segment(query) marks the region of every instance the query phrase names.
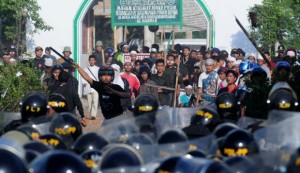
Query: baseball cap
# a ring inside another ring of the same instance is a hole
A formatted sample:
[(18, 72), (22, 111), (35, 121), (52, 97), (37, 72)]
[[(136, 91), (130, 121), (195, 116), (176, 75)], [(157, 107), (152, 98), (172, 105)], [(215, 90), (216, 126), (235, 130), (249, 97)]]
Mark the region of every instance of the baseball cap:
[(53, 60), (51, 58), (47, 58), (46, 60), (45, 58), (45, 62), (44, 65), (48, 67), (52, 67), (53, 63)]
[(193, 86), (189, 85), (184, 88), (186, 89), (192, 89), (192, 87)]

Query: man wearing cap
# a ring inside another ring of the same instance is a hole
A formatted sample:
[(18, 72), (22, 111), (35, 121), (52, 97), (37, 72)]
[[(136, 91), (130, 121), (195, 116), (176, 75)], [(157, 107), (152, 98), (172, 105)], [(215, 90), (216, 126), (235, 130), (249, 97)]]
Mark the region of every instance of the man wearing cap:
[(233, 65), (236, 60), (236, 58), (231, 56), (227, 58), (227, 61), (226, 66), (228, 69), (232, 69), (233, 67)]
[(35, 67), (41, 70), (44, 70), (44, 66), (45, 60), (46, 59), (42, 58), (43, 52), (43, 48), (39, 46), (38, 45), (35, 49), (35, 52), (36, 56), (33, 60), (34, 67)]
[(180, 101), (179, 107), (191, 107), (191, 102), (190, 102), (192, 94), (193, 88), (191, 85), (189, 85), (185, 87), (185, 94), (181, 95), (179, 99), (180, 99), (179, 103)]
[[(196, 104), (196, 106), (199, 106), (199, 101), (202, 101), (202, 105), (207, 105), (211, 104), (215, 102), (215, 98), (217, 93), (217, 86), (218, 76), (217, 72), (213, 70), (214, 60), (210, 58), (208, 59), (206, 59), (205, 62), (206, 72), (201, 73), (200, 77), (199, 75), (198, 86), (198, 94)], [(201, 95), (204, 94), (206, 95)]]
[(72, 55), (71, 48), (72, 47), (66, 46), (65, 46), (62, 53), (63, 53), (64, 58), (61, 58), (59, 58), (56, 62), (56, 64), (60, 64), (64, 62), (65, 62), (64, 57), (66, 59), (72, 62), (74, 62), (72, 58), (70, 58), (71, 53)]
[(235, 58), (238, 59), (239, 59), (240, 52), (239, 51), (237, 48), (233, 48), (231, 51), (231, 52), (230, 56)]
[(45, 54), (43, 55), (47, 57), (44, 58), (48, 57), (46, 58), (51, 58), (54, 64), (56, 63), (57, 58), (51, 54), (51, 50), (50, 47), (46, 47), (45, 50)]
[(277, 55), (274, 59), (274, 63), (275, 61), (276, 63), (283, 60), (283, 58), (285, 55), (285, 48), (282, 46), (278, 46), (278, 51), (277, 49), (278, 57)]
[(95, 52), (94, 50), (93, 54), (96, 58), (96, 64), (99, 68), (103, 63), (104, 62), (103, 59), (105, 57), (102, 57), (103, 46), (103, 42), (99, 40), (96, 42), (95, 48)]
[(51, 75), (51, 69), (53, 65), (53, 60), (51, 58), (47, 58), (46, 60), (45, 58), (44, 68), (45, 66), (44, 71), (41, 77), (43, 84), (44, 88), (47, 89), (49, 81), (50, 81)]
[(137, 56), (137, 52), (134, 50), (133, 49), (130, 53), (131, 62), (133, 67), (134, 67), (134, 63), (136, 60)]
[(265, 72), (267, 73), (267, 77), (270, 81), (271, 77), (271, 73), (270, 70), (267, 65), (266, 65), (264, 60), (262, 56), (259, 54), (257, 59), (257, 63), (264, 71), (265, 69)]
[(115, 59), (118, 61), (124, 63), (124, 58), (123, 54), (130, 52), (129, 51), (129, 45), (125, 44), (121, 47), (121, 49), (117, 54), (116, 52)]

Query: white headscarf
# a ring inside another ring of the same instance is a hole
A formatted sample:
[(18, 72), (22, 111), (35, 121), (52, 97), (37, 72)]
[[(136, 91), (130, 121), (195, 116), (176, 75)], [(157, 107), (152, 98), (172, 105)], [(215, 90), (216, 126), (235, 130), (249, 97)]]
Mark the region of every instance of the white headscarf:
[(111, 66), (114, 70), (114, 79), (112, 83), (120, 86), (124, 89), (124, 83), (120, 75), (120, 66), (116, 64), (112, 64)]

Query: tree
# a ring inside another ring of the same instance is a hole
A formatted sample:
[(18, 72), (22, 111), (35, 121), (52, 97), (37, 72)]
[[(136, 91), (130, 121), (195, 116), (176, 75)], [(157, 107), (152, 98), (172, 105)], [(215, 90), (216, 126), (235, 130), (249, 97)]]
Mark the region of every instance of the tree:
[[(257, 27), (252, 27), (252, 31), (250, 33), (252, 37), (256, 40), (258, 44), (261, 44), (264, 48), (269, 49), (276, 43), (278, 43), (287, 47), (300, 47), (300, 32), (299, 28), (300, 24), (300, 0), (284, 0), (286, 1), (279, 0), (264, 0), (262, 5), (255, 5), (248, 11), (256, 13), (257, 19)], [(250, 21), (250, 15), (249, 18)]]
[(20, 46), (25, 49), (24, 43), (25, 45), (26, 33), (26, 24), (27, 20), (31, 20), (34, 27), (33, 32), (34, 33), (38, 32), (39, 30), (43, 31), (47, 31), (52, 29), (52, 27), (46, 24), (44, 20), (40, 17), (39, 13), (40, 7), (37, 2), (37, 0), (0, 0), (0, 18), (2, 22), (0, 25), (2, 27), (0, 35), (0, 43), (7, 43), (11, 44), (16, 45), (18, 51)]

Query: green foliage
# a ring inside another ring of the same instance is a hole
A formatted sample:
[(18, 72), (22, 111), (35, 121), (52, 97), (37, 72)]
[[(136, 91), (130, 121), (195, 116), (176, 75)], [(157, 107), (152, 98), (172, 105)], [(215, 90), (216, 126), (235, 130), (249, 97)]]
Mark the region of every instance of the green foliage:
[(26, 21), (29, 19), (31, 20), (34, 26), (34, 28), (33, 32), (35, 33), (39, 31), (39, 30), (46, 31), (50, 30), (53, 28), (51, 26), (47, 25), (41, 17), (40, 18), (39, 12), (40, 8), (37, 2), (37, 0), (1, 0), (0, 3), (0, 17), (2, 20), (2, 27), (3, 25), (2, 31), (3, 41), (9, 42), (16, 45), (21, 41), (20, 38), (25, 36), (26, 28), (25, 30), (26, 25)]
[(250, 8), (250, 12), (256, 12), (257, 16), (257, 22), (258, 28), (252, 28), (251, 35), (257, 42), (265, 47), (270, 47), (274, 45), (278, 42), (282, 45), (289, 47), (300, 47), (300, 32), (299, 28), (300, 24), (300, 4), (299, 0), (284, 0), (286, 1), (278, 0), (264, 0), (262, 5), (256, 5)]
[[(19, 103), (21, 100), (23, 96), (32, 91), (39, 91), (43, 92), (44, 90), (40, 79), (41, 75), (42, 72), (37, 69), (30, 68), (28, 65), (18, 64), (20, 65), (14, 66), (15, 65), (0, 66), (0, 95), (1, 93), (0, 102), (0, 111), (17, 112), (19, 109)], [(19, 72), (23, 73), (22, 74), (19, 78), (16, 74)], [(4, 98), (2, 97), (4, 94), (7, 89), (7, 92)]]

